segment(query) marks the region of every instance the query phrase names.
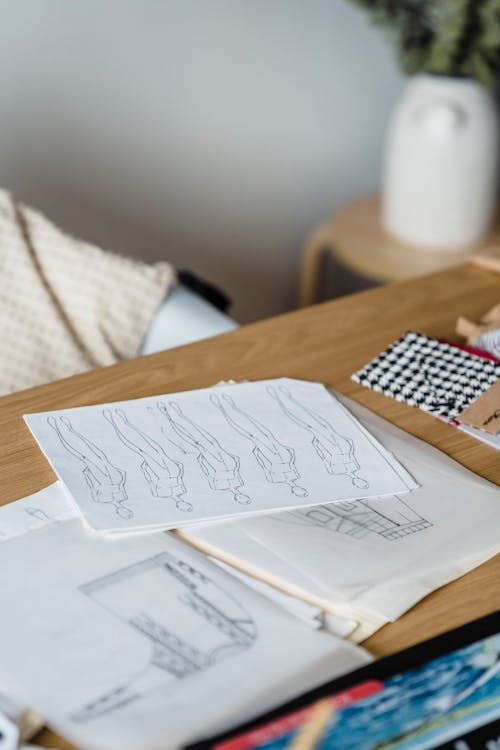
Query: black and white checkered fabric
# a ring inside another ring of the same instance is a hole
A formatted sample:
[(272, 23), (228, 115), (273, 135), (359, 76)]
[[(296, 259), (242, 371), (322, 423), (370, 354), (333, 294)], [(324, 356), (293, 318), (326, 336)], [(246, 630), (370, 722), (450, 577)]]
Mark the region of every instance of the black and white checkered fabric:
[(453, 346), (414, 332), (408, 332), (351, 377), (353, 380), (376, 391), (440, 417), (453, 418), (474, 401), (500, 377), (500, 364), (469, 353)]

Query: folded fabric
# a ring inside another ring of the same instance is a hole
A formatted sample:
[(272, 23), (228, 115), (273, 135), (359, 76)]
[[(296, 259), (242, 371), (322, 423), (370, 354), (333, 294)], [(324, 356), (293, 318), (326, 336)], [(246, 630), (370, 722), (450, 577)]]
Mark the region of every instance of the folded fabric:
[(67, 235), (41, 214), (19, 203), (7, 191), (0, 191), (0, 317), (2, 321), (2, 334), (0, 364), (0, 395), (110, 364), (137, 354), (153, 314), (175, 281), (175, 274), (170, 264), (162, 262), (151, 265), (111, 253)]
[(351, 377), (353, 380), (376, 391), (440, 417), (449, 419), (455, 417), (465, 408), (475, 400), (500, 377), (500, 363), (491, 362), (453, 346), (414, 332), (408, 332)]

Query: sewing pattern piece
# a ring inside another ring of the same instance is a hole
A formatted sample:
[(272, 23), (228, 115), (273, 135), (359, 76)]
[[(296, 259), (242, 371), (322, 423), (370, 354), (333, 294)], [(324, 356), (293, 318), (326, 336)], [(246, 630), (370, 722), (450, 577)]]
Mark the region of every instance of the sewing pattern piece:
[[(168, 552), (163, 552), (81, 586), (79, 590), (114, 616), (126, 623), (152, 646), (149, 664), (132, 677), (76, 711), (70, 718), (77, 722), (86, 722), (117, 710), (172, 682), (186, 679), (209, 668), (221, 660), (229, 658), (252, 647), (258, 637), (257, 627), (251, 615), (239, 601), (196, 567)], [(143, 602), (142, 591), (148, 591)], [(169, 601), (178, 603), (169, 608)], [(156, 597), (151, 595), (151, 590), (156, 591)]]
[(432, 522), (422, 517), (413, 510), (410, 505), (397, 496), (383, 498), (384, 502), (378, 510), (369, 500), (343, 501), (335, 504), (321, 505), (308, 509), (293, 511), (273, 516), (277, 520), (292, 523), (300, 523), (306, 525), (312, 525), (332, 532), (344, 534), (356, 539), (361, 539), (372, 534), (376, 534), (386, 540), (394, 541), (424, 530), (433, 526)]
[(126, 479), (126, 471), (113, 465), (104, 452), (96, 445), (75, 429), (69, 419), (63, 416), (59, 417), (49, 416), (46, 421), (56, 432), (60, 442), (67, 452), (84, 464), (83, 475), (86, 483), (90, 491), (92, 500), (97, 503), (108, 503), (114, 508), (117, 515), (122, 518), (127, 519), (133, 518), (134, 514), (133, 510), (124, 504), (128, 498), (125, 487)]
[(298, 401), (286, 386), (268, 386), (267, 391), (277, 402), (285, 414), (297, 424), (310, 432), (313, 436), (312, 443), (316, 452), (328, 473), (337, 476), (343, 475), (351, 479), (353, 485), (361, 489), (366, 489), (369, 485), (366, 479), (359, 476), (360, 466), (355, 455), (355, 446), (353, 440), (339, 434), (328, 421)]
[(474, 401), (500, 377), (500, 363), (489, 361), (453, 346), (414, 332), (408, 332), (364, 367), (352, 375), (352, 379), (360, 384), (397, 400), (419, 408), (429, 413), (448, 419), (453, 418)]
[(126, 447), (138, 454), (141, 458), (141, 470), (153, 496), (159, 498), (170, 498), (174, 500), (177, 509), (186, 512), (192, 511), (192, 504), (181, 498), (187, 492), (183, 479), (184, 469), (183, 464), (169, 457), (163, 447), (150, 436), (131, 422), (123, 410), (117, 409), (105, 409), (102, 414), (112, 426), (117, 436)]
[(209, 487), (214, 490), (231, 491), (235, 501), (241, 504), (247, 504), (251, 503), (251, 498), (239, 491), (245, 483), (239, 471), (240, 465), (239, 457), (230, 453), (224, 449), (213, 435), (185, 415), (177, 403), (171, 401), (167, 407), (163, 402), (158, 402), (157, 408), (166, 416), (175, 432), (186, 442), (196, 449), (198, 464), (207, 478)]
[(295, 450), (280, 443), (269, 429), (256, 419), (236, 405), (232, 397), (226, 394), (220, 395), (212, 394), (210, 400), (221, 411), (229, 425), (235, 429), (238, 433), (253, 443), (253, 454), (258, 464), (263, 471), (267, 481), (271, 483), (283, 483), (288, 485), (292, 493), (299, 497), (308, 497), (308, 491), (295, 483), (301, 478), (296, 466)]

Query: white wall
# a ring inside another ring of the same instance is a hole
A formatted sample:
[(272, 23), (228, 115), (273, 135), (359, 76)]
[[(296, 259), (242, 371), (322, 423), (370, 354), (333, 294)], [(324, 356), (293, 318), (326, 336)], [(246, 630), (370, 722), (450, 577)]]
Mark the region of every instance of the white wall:
[(148, 259), (168, 258), (180, 267), (187, 267), (222, 285), (235, 299), (234, 316), (245, 321), (287, 310), (294, 305), (302, 241), (318, 220), (345, 200), (377, 188), (384, 127), (402, 82), (389, 45), (358, 8), (340, 0), (31, 0), (0, 0), (0, 183), (49, 214), (71, 232), (99, 244)]

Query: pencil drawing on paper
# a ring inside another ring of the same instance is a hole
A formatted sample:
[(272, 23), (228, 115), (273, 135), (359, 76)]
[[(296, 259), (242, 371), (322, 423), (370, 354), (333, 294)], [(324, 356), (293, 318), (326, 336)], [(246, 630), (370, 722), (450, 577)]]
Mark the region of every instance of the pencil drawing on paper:
[(298, 401), (286, 386), (273, 387), (269, 386), (267, 390), (288, 417), (298, 425), (312, 434), (312, 445), (328, 473), (337, 476), (343, 475), (349, 478), (354, 486), (361, 489), (369, 488), (369, 481), (357, 475), (361, 467), (355, 455), (355, 446), (353, 440), (339, 434), (328, 421)]
[(247, 504), (251, 502), (251, 498), (239, 490), (244, 486), (244, 481), (240, 473), (240, 461), (239, 457), (225, 450), (214, 436), (183, 413), (180, 407), (175, 402), (171, 402), (167, 405), (158, 401), (157, 408), (168, 420), (172, 428), (184, 443), (195, 449), (197, 461), (206, 478), (211, 489), (231, 492), (235, 501), (241, 504)]
[(135, 516), (133, 510), (124, 504), (128, 498), (125, 487), (126, 479), (126, 471), (113, 465), (106, 455), (101, 449), (73, 427), (71, 421), (66, 417), (49, 416), (46, 421), (55, 431), (62, 445), (68, 453), (84, 464), (83, 475), (94, 502), (108, 504), (114, 508), (117, 515), (127, 520)]
[(104, 409), (103, 415), (111, 425), (120, 441), (129, 449), (139, 455), (141, 459), (141, 469), (150, 491), (153, 496), (159, 498), (171, 498), (175, 503), (177, 509), (186, 512), (192, 511), (193, 505), (181, 497), (187, 492), (183, 481), (184, 467), (182, 463), (171, 458), (160, 444), (138, 427), (132, 423), (122, 409), (114, 409)]
[(369, 500), (343, 501), (333, 504), (321, 505), (308, 509), (293, 511), (273, 516), (277, 520), (314, 526), (330, 531), (344, 534), (357, 539), (361, 539), (371, 534), (376, 534), (386, 540), (394, 541), (433, 526), (431, 522), (417, 514), (407, 503), (397, 496), (384, 498), (383, 511), (376, 508)]
[(305, 497), (309, 494), (306, 489), (296, 484), (301, 477), (296, 467), (295, 452), (291, 447), (286, 446), (279, 442), (270, 430), (259, 421), (237, 406), (231, 396), (225, 394), (221, 395), (212, 394), (210, 400), (221, 412), (230, 426), (241, 435), (253, 443), (253, 455), (264, 473), (266, 480), (270, 483), (282, 483), (287, 484), (293, 494), (300, 497)]
[(124, 622), (152, 647), (150, 659), (143, 669), (125, 682), (86, 704), (70, 717), (73, 721), (84, 722), (103, 716), (145, 696), (150, 692), (202, 672), (224, 659), (230, 658), (252, 647), (258, 636), (256, 623), (244, 606), (221, 586), (188, 562), (168, 552), (163, 552), (80, 586), (80, 592)]
[(30, 507), (25, 508), (25, 513), (28, 515), (41, 521), (47, 521), (51, 520), (48, 514), (43, 509), (35, 507), (30, 506)]
[(188, 455), (189, 452), (193, 452), (192, 445), (190, 450), (183, 444), (178, 435), (174, 430), (170, 422), (157, 406), (147, 406), (146, 411), (155, 426), (157, 436), (156, 440), (168, 445), (168, 450), (174, 450), (184, 456)]

